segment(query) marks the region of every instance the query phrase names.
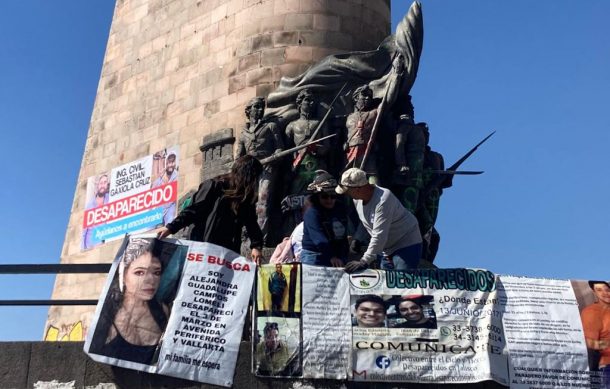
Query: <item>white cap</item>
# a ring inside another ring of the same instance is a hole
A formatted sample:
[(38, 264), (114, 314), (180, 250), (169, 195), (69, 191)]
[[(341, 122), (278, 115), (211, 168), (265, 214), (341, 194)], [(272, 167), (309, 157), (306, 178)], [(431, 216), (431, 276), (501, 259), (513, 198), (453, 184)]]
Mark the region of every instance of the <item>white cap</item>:
[(348, 188), (353, 188), (362, 187), (368, 184), (366, 174), (363, 170), (356, 168), (350, 168), (343, 173), (341, 179), (340, 184), (334, 190), (339, 194), (344, 194)]

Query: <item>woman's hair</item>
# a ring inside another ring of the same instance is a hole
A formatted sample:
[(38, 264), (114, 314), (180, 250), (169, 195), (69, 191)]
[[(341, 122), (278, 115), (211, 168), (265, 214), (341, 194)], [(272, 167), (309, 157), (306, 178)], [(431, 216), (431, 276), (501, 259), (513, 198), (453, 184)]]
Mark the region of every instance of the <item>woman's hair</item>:
[(225, 175), (223, 178), (228, 181), (228, 187), (224, 192), (224, 197), (231, 201), (231, 207), (235, 213), (241, 203), (250, 202), (253, 204), (257, 201), (258, 179), (263, 170), (262, 164), (255, 158), (249, 155), (245, 155), (235, 160), (229, 174)]

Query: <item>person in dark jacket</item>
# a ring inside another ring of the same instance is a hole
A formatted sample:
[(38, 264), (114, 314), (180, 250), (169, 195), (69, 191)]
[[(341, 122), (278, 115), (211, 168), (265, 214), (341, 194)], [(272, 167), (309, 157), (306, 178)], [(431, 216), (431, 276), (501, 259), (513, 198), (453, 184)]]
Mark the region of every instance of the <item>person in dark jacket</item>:
[(304, 230), (302, 243), (301, 262), (306, 264), (324, 266), (342, 267), (347, 260), (349, 248), (347, 237), (347, 217), (344, 205), (337, 199), (337, 195), (334, 190), (337, 184), (336, 180), (327, 172), (323, 170), (317, 170), (315, 179), (308, 187), (308, 191), (313, 192), (309, 198), (311, 205), (304, 214)]
[(242, 228), (245, 226), (251, 241), (251, 255), (253, 260), (259, 263), (262, 258), (263, 235), (257, 221), (256, 208), (258, 179), (263, 170), (261, 163), (254, 157), (247, 155), (236, 159), (229, 174), (205, 181), (199, 186), (198, 190), (193, 196), (191, 204), (181, 211), (179, 215), (170, 223), (159, 231), (157, 237), (164, 238), (194, 223), (194, 227), (189, 238), (192, 240), (212, 243), (229, 249), (235, 252), (240, 253)]

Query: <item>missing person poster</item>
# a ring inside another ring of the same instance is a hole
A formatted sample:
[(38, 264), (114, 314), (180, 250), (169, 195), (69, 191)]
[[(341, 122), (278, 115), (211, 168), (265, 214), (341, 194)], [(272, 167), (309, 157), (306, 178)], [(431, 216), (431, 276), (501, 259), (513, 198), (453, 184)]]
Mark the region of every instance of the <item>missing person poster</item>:
[(274, 264), (262, 265), (258, 270), (255, 307), (256, 313), (253, 323), (252, 350), (253, 359), (252, 370), (257, 376), (278, 377), (302, 377), (302, 371), (301, 324), (302, 320), (301, 309), (301, 286), (302, 268), (300, 263), (291, 263), (287, 264)]
[(496, 306), (496, 276), (489, 271), (472, 269), (431, 269), (399, 272), (371, 270), (349, 276), (351, 300), (350, 305), (352, 323), (353, 379), (357, 381), (375, 381), (437, 383), (470, 383), (491, 380), (507, 385), (505, 342), (501, 332), (501, 313)]
[[(589, 367), (587, 348), (577, 301), (572, 284), (569, 280), (558, 280), (507, 276), (503, 276), (498, 283), (499, 306), (503, 312), (503, 327), (508, 347), (511, 388), (525, 388), (588, 387), (592, 384)], [(604, 321), (598, 320), (599, 325)]]
[(103, 242), (122, 238), (126, 234), (147, 231), (171, 222), (176, 215), (178, 167), (178, 147), (171, 147), (112, 169), (92, 177), (88, 178), (87, 184), (81, 248), (83, 250), (95, 247)]
[(303, 290), (308, 292), (303, 294), (303, 341), (303, 378), (348, 379), (351, 375), (351, 323), (349, 309), (349, 282), (347, 274), (341, 269), (327, 267), (305, 266), (303, 268)]
[(297, 263), (264, 265), (260, 267), (231, 251), (215, 245), (185, 240), (158, 240), (151, 236), (139, 235), (126, 237), (113, 264), (85, 344), (85, 351), (96, 361), (113, 365), (228, 387), (232, 382), (252, 286), (256, 277), (256, 290), (252, 331), (252, 372), (258, 376), (278, 378), (343, 379), (366, 382), (471, 383), (491, 380), (515, 388), (545, 388), (568, 387), (607, 388), (610, 382), (610, 286), (607, 281), (571, 281), (494, 275), (491, 271), (476, 269), (424, 269), (409, 271), (388, 271), (370, 270), (348, 275), (341, 269), (310, 266)]
[(241, 337), (257, 265), (229, 250), (212, 244), (182, 240), (168, 241), (142, 235), (126, 237), (112, 267), (85, 344), (85, 351), (96, 361), (113, 365), (228, 387), (232, 385)]
[(610, 353), (610, 315), (610, 286), (604, 281), (583, 282), (500, 276), (483, 269), (422, 269), (405, 272), (370, 270), (348, 275), (343, 270), (290, 263), (262, 266), (258, 271), (253, 343), (253, 372), (258, 376), (340, 379), (368, 382), (399, 382), (452, 384), (494, 381), (506, 386), (527, 388), (578, 387), (601, 387)]

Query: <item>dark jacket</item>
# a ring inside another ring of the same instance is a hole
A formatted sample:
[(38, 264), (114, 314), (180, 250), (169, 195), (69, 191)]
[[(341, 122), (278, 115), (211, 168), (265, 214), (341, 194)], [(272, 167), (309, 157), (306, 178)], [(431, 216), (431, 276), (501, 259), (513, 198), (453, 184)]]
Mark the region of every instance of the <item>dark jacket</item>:
[(330, 267), (330, 258), (336, 257), (346, 262), (348, 256), (347, 223), (346, 213), (341, 204), (337, 203), (333, 209), (326, 209), (321, 206), (312, 205), (304, 214), (304, 231), (302, 243), (303, 250), (304, 249), (321, 254), (320, 261)]
[(174, 233), (189, 225), (195, 224), (190, 236), (191, 240), (213, 243), (239, 253), (241, 248), (241, 237), (242, 229), (245, 225), (251, 243), (250, 248), (262, 248), (263, 236), (257, 221), (255, 205), (251, 201), (241, 202), (236, 215), (231, 208), (231, 202), (223, 196), (228, 186), (227, 180), (219, 179), (205, 180), (193, 196), (191, 204), (187, 207), (170, 223), (166, 226), (170, 232)]

